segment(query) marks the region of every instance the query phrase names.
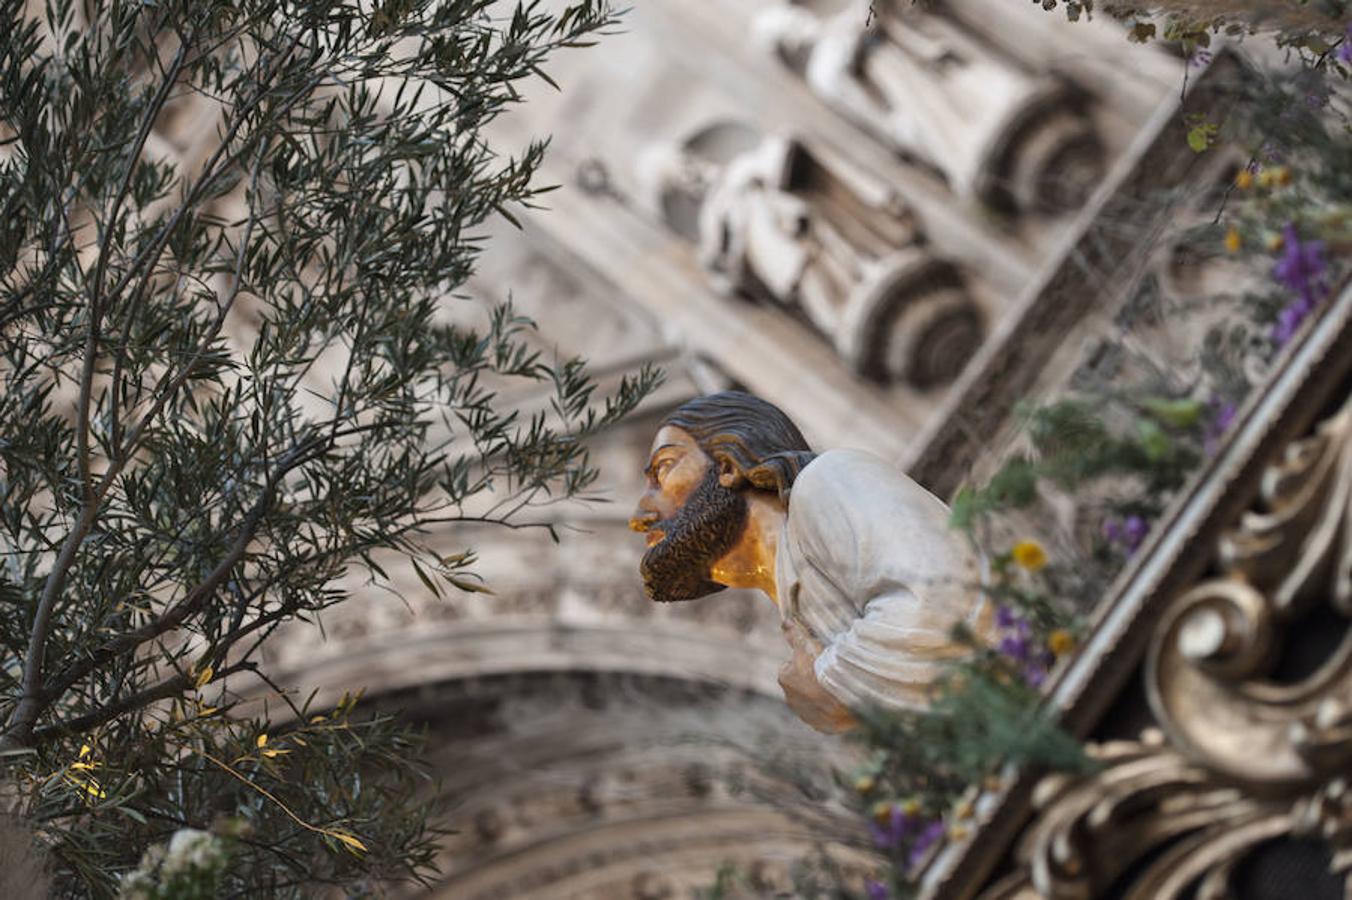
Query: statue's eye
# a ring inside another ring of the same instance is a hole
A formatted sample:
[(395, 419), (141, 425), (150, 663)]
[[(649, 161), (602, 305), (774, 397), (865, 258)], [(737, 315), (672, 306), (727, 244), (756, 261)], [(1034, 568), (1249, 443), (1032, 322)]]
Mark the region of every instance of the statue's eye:
[(657, 463), (654, 469), (654, 474), (660, 481), (665, 475), (675, 464), (675, 460), (671, 458), (665, 458)]

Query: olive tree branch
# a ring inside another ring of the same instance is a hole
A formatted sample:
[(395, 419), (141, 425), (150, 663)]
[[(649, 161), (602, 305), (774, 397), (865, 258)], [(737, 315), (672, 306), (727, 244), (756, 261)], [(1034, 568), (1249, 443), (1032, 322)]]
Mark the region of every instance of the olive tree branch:
[(146, 141), (181, 71), (189, 46), (189, 39), (181, 36), (180, 45), (149, 107), (143, 116), (139, 131), (127, 151), (121, 179), (105, 222), (94, 273), (91, 281), (89, 321), (76, 418), (76, 450), (81, 486), (82, 504), (93, 504), (94, 485), (92, 480), (89, 441), (89, 418), (94, 372), (97, 358), (104, 302), (103, 285), (118, 220)]
[[(41, 673), (55, 604), (62, 591), (80, 546), (92, 527), (96, 514), (108, 490), (134, 454), (146, 425), (157, 417), (168, 400), (186, 382), (217, 335), (240, 291), (243, 281), (243, 260), (256, 218), (255, 207), (250, 200), (251, 213), (238, 249), (233, 284), (226, 300), (194, 354), (167, 385), (159, 389), (151, 407), (129, 434), (126, 446), (114, 448), (115, 453), (97, 488), (82, 501), (80, 514), (64, 542), (46, 582), (36, 610), (23, 672), (22, 695), (0, 740), (0, 749), (29, 738), (34, 721), (50, 699), (49, 692), (43, 688)], [(253, 168), (251, 194), (256, 193), (258, 173), (266, 146), (265, 140), (260, 148)], [(87, 356), (85, 372), (92, 372), (93, 356)], [(79, 417), (87, 426), (87, 406)], [(82, 395), (87, 395), (86, 385), (82, 385)], [(184, 208), (194, 201), (190, 197)]]
[(110, 660), (133, 650), (142, 644), (178, 627), (204, 606), (243, 558), (263, 519), (272, 506), (277, 484), (286, 474), (312, 457), (315, 440), (295, 448), (283, 457), (265, 485), (262, 494), (246, 516), (234, 541), (208, 575), (171, 608), (159, 617), (106, 643), (83, 660), (69, 666), (53, 678), (40, 698), (45, 706), (80, 680)]

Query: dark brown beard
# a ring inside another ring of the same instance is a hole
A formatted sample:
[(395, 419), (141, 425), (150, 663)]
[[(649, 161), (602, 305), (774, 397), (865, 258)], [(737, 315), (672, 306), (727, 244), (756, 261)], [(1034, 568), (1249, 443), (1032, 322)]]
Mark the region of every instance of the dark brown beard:
[(647, 595), (652, 601), (667, 602), (693, 600), (723, 589), (724, 586), (710, 580), (711, 569), (714, 563), (732, 549), (745, 531), (748, 509), (747, 501), (741, 492), (725, 488), (719, 483), (716, 469), (711, 465), (705, 476), (674, 517), (652, 525), (652, 530), (661, 531), (664, 537), (645, 553), (639, 566)]

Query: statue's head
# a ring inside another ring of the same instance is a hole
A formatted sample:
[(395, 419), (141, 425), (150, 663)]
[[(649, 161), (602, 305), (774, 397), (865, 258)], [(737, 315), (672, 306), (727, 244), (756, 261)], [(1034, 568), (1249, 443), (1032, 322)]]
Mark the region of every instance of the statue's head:
[(800, 6), (786, 4), (771, 7), (758, 14), (753, 21), (751, 38), (754, 45), (762, 52), (776, 55), (793, 68), (801, 69), (818, 38), (822, 25), (821, 20), (811, 11)]
[(637, 176), (640, 198), (645, 207), (661, 216), (664, 221), (677, 232), (687, 236), (697, 236), (698, 211), (718, 175), (718, 167), (677, 146), (660, 144), (651, 146), (640, 154), (637, 166)]
[(798, 473), (814, 456), (798, 428), (777, 407), (746, 393), (729, 391), (695, 398), (668, 415), (656, 434), (645, 471), (648, 483), (630, 526), (648, 535), (648, 547), (640, 566), (649, 598), (661, 601), (693, 600), (723, 588), (710, 575), (715, 563), (730, 552), (745, 535), (749, 495), (755, 491), (787, 510), (792, 484)]

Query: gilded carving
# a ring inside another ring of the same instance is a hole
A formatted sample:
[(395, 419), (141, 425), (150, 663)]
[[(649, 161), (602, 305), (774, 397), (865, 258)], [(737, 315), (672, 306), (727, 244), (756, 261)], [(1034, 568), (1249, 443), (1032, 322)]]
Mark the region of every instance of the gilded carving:
[(1104, 768), (1090, 776), (1044, 778), (1033, 793), (1038, 815), (1018, 846), (1019, 869), (981, 894), (987, 900), (1037, 897), (1082, 900), (1113, 893), (1129, 900), (1216, 899), (1232, 897), (1239, 865), (1260, 845), (1275, 839), (1312, 838), (1330, 847), (1330, 873), (1352, 892), (1352, 806), (1346, 769), (1352, 757), (1352, 632), (1342, 632), (1335, 649), (1312, 673), (1279, 679), (1273, 668), (1300, 617), (1326, 604), (1336, 616), (1347, 615), (1352, 551), (1352, 405), (1351, 398), (1308, 437), (1290, 444), (1262, 475), (1259, 500), (1219, 542), (1219, 573), (1180, 595), (1157, 626), (1144, 668), (1147, 696), (1162, 729), (1149, 729), (1138, 742), (1117, 742), (1090, 748)]
[(1319, 604), (1331, 605), (1338, 615), (1347, 616), (1352, 565), (1352, 406), (1351, 402), (1321, 424), (1311, 437), (1295, 442), (1262, 476), (1260, 507), (1245, 513), (1238, 526), (1220, 540), (1222, 576), (1202, 582), (1177, 600), (1159, 627), (1146, 664), (1146, 682), (1151, 702), (1170, 738), (1217, 770), (1256, 785), (1306, 784), (1327, 774), (1329, 766), (1345, 763), (1352, 745), (1345, 699), (1352, 696), (1352, 635), (1345, 636), (1326, 661), (1308, 676), (1280, 684), (1269, 677), (1283, 638), (1283, 630)]

